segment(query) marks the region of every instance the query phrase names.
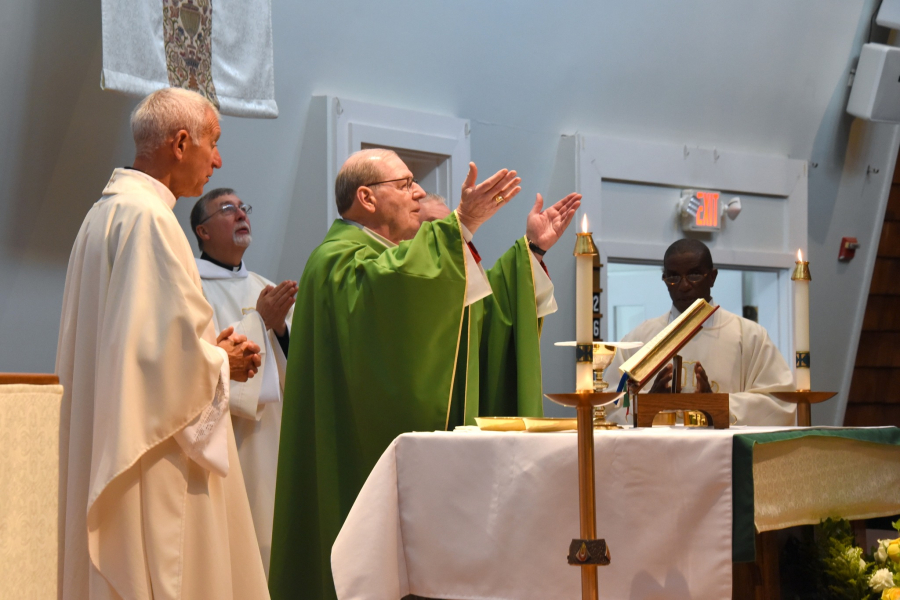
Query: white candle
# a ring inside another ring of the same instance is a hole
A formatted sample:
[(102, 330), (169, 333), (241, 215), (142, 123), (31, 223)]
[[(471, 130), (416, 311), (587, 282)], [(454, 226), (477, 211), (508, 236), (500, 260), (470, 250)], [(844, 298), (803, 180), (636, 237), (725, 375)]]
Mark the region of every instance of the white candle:
[[(576, 344), (593, 344), (592, 318), (593, 314), (593, 254), (580, 253), (576, 242)], [(593, 392), (593, 362), (576, 362), (576, 392)], [(587, 219), (586, 214), (582, 221), (582, 235), (591, 236), (587, 229)], [(589, 246), (593, 247), (593, 241)]]
[(792, 278), (793, 284), (794, 322), (795, 375), (797, 391), (807, 391), (811, 389), (810, 368), (806, 366), (799, 366), (796, 356), (808, 355), (810, 350), (809, 335), (809, 289), (810, 277), (808, 263), (803, 261), (801, 251), (798, 249), (798, 258)]

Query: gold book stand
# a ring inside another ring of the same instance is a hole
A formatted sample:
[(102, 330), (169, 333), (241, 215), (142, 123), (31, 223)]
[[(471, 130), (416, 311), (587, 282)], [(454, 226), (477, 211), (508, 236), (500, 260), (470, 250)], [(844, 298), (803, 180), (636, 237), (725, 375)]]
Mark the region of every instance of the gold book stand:
[(701, 412), (706, 415), (708, 423), (715, 429), (724, 429), (730, 427), (729, 394), (725, 393), (648, 393), (639, 395), (638, 400), (639, 407), (637, 412), (636, 427), (650, 427), (657, 413), (664, 411), (680, 410)]

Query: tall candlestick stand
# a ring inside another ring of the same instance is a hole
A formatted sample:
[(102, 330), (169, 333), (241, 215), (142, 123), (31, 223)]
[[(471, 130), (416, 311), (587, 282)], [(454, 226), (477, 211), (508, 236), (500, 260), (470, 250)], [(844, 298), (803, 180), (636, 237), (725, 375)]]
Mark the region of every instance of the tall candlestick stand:
[(604, 566), (610, 564), (610, 554), (605, 539), (596, 539), (596, 514), (594, 468), (593, 411), (595, 406), (613, 401), (623, 393), (578, 393), (545, 394), (548, 399), (559, 404), (576, 408), (577, 422), (578, 469), (579, 491), (580, 539), (573, 539), (569, 547), (568, 564), (582, 567), (582, 600), (597, 600), (599, 592), (597, 574), (597, 566)]
[(837, 392), (825, 392), (799, 391), (793, 392), (771, 392), (771, 395), (780, 400), (791, 403), (797, 404), (797, 425), (801, 427), (811, 427), (811, 404), (820, 403), (825, 401), (835, 396)]

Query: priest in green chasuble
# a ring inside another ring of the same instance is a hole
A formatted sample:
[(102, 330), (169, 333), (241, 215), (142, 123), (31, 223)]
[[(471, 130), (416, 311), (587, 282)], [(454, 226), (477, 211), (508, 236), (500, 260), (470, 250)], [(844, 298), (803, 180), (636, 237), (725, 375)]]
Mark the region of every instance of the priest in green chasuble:
[(572, 193), (544, 211), (540, 194), (527, 218), (526, 233), (489, 269), (485, 270), (471, 240), (481, 226), (520, 192), (517, 172), (503, 169), (477, 185), (477, 168), (471, 163), (458, 209), (444, 218), (419, 223), (420, 200), (426, 195), (402, 160), (392, 151), (376, 149), (356, 153), (345, 162), (334, 184), (339, 215), (320, 246), (310, 256), (299, 284), (288, 361), (277, 482), (269, 586), (273, 598), (335, 598), (330, 566), (331, 545), (372, 467), (393, 439), (404, 432), (446, 430), (473, 422), (476, 415), (541, 415), (542, 407), (539, 341), (542, 318), (556, 310), (552, 284), (541, 259), (565, 231), (580, 204), (580, 195)]

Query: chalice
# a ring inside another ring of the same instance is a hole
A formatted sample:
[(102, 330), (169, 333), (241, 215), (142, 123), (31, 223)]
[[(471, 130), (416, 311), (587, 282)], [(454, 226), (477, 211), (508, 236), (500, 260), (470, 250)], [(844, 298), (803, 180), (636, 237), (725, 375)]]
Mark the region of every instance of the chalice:
[[(609, 385), (603, 378), (604, 372), (613, 360), (616, 354), (617, 350), (616, 346), (611, 345), (600, 342), (593, 342), (593, 388), (595, 393), (605, 392)], [(593, 429), (622, 429), (618, 424), (607, 421), (605, 404), (594, 407), (593, 424)]]
[[(604, 393), (610, 385), (603, 378), (604, 372), (612, 362), (618, 349), (635, 349), (642, 346), (642, 342), (594, 342), (593, 343), (593, 393)], [(622, 429), (619, 425), (607, 420), (605, 404), (593, 407), (593, 429)], [(557, 342), (555, 346), (576, 346), (576, 342)]]

